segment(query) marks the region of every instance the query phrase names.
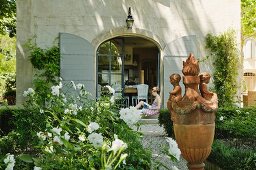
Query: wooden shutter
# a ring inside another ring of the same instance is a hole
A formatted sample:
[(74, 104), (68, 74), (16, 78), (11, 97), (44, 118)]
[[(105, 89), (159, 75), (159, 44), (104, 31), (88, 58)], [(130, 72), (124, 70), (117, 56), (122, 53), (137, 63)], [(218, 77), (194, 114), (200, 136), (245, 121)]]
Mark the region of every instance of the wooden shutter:
[(60, 33), (60, 43), (61, 65), (61, 77), (63, 80), (63, 84), (65, 84), (69, 83), (73, 80), (77, 85), (77, 83), (81, 83), (85, 85), (86, 90), (91, 93), (95, 98), (96, 94), (96, 87), (95, 83), (96, 75), (96, 71), (95, 64), (96, 62), (94, 54), (94, 49), (90, 42), (78, 36), (66, 33)]

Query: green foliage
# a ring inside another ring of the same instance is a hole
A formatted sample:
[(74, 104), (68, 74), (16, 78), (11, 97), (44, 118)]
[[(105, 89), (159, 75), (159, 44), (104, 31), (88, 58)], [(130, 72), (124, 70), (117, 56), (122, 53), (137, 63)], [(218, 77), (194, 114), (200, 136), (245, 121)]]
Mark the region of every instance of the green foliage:
[(256, 152), (255, 148), (256, 148), (255, 142), (256, 138), (256, 129), (255, 125), (256, 121), (255, 117), (256, 117), (256, 107), (240, 108), (233, 108), (229, 107), (227, 108), (220, 108), (216, 115), (216, 126), (215, 139), (214, 143), (212, 147), (212, 151), (208, 159), (212, 162), (216, 163), (217, 165), (223, 169), (233, 169), (237, 170), (244, 169), (256, 169)]
[(33, 83), (35, 88), (36, 92), (40, 93), (41, 99), (47, 98), (46, 94), (50, 92), (50, 87), (54, 84), (55, 84), (59, 81), (58, 77), (60, 76), (60, 54), (59, 47), (57, 46), (51, 46), (53, 47), (47, 49), (43, 49), (34, 45), (29, 42), (28, 42), (27, 46), (30, 50), (30, 60), (34, 68), (37, 69), (37, 73), (34, 77)]
[(14, 129), (14, 121), (13, 110), (10, 109), (6, 107), (1, 107), (0, 110), (0, 136), (2, 135), (6, 135)]
[(17, 39), (13, 38), (12, 39), (5, 35), (0, 35), (0, 97), (3, 97), (3, 93), (7, 90), (5, 89), (6, 83), (7, 78), (8, 80), (9, 75), (14, 75), (15, 77), (16, 65), (16, 60), (15, 55), (16, 57), (16, 51), (15, 46), (16, 40)]
[[(32, 169), (34, 165), (39, 166), (45, 169), (100, 169), (102, 164), (102, 156), (103, 150), (94, 146), (88, 139), (89, 132), (88, 128), (89, 122), (97, 122), (100, 126), (96, 133), (102, 134), (105, 143), (110, 146), (115, 139), (115, 134), (129, 146), (125, 151), (128, 155), (126, 159), (126, 164), (121, 163), (117, 169), (142, 169), (150, 169), (151, 161), (151, 153), (143, 148), (141, 141), (141, 134), (131, 129), (124, 121), (119, 118), (120, 116), (117, 110), (107, 101), (95, 101), (90, 98), (90, 94), (83, 89), (76, 89), (73, 91), (62, 91), (60, 83), (58, 86), (52, 86), (60, 89), (60, 94), (51, 92), (43, 100), (48, 102), (41, 102), (42, 99), (40, 95), (31, 89), (25, 93), (28, 99), (23, 109), (16, 109), (10, 112), (15, 116), (13, 122), (15, 126), (9, 134), (0, 138), (0, 147), (3, 148), (0, 152), (0, 160), (4, 160), (3, 159), (7, 152), (14, 154), (16, 159), (15, 168), (20, 169)], [(53, 132), (52, 128), (62, 128), (60, 139), (63, 144), (54, 141), (54, 137), (59, 136)], [(117, 165), (120, 156), (116, 155), (117, 159), (113, 159), (113, 165)], [(70, 139), (66, 140), (63, 136), (65, 132), (70, 135)], [(46, 139), (39, 138), (38, 131), (42, 136), (46, 135)], [(111, 152), (107, 150), (105, 155), (109, 158)], [(54, 153), (47, 151), (52, 145)], [(84, 140), (78, 139), (81, 135), (85, 136)], [(4, 167), (3, 162), (4, 161), (0, 161), (0, 167)], [(30, 155), (34, 163), (31, 163)], [(50, 132), (52, 136), (47, 136)], [(74, 83), (70, 84), (74, 87)]]
[(209, 161), (216, 163), (220, 167), (225, 170), (241, 170), (241, 169), (245, 170), (249, 170), (256, 169), (256, 152), (255, 148), (252, 150), (238, 148), (229, 144), (219, 140), (215, 140), (212, 147), (212, 151), (209, 157), (208, 158)]
[(218, 98), (220, 107), (230, 106), (230, 104), (234, 104), (238, 86), (237, 82), (237, 78), (239, 66), (238, 63), (240, 63), (239, 60), (239, 54), (237, 49), (237, 45), (235, 41), (234, 31), (229, 31), (217, 36), (210, 34), (209, 33), (206, 37), (206, 48), (209, 49), (210, 53), (210, 57), (212, 57), (214, 61), (213, 63), (214, 67), (214, 71), (213, 76), (215, 93), (216, 91)]
[(250, 107), (246, 108), (220, 108), (217, 113), (216, 122), (216, 134), (217, 138), (226, 138), (224, 139), (233, 138), (238, 138), (246, 140), (256, 140), (256, 126), (255, 128), (256, 120), (256, 107)]
[(34, 68), (35, 68), (42, 71), (39, 76), (42, 77), (44, 77), (47, 82), (56, 82), (56, 77), (59, 77), (60, 73), (60, 56), (59, 47), (55, 46), (54, 46), (48, 49), (42, 49), (38, 47), (31, 45), (30, 48), (30, 60)]
[(6, 28), (9, 32), (9, 36), (12, 37), (16, 34), (16, 0), (0, 0), (0, 34), (5, 34), (6, 32)]
[(171, 120), (171, 115), (168, 109), (161, 109), (160, 112), (158, 119), (159, 123), (160, 126), (164, 126), (163, 127), (166, 133), (169, 137), (173, 137), (174, 136), (173, 127), (173, 122)]
[(243, 40), (249, 37), (256, 37), (256, 33), (255, 35), (256, 29), (256, 19), (255, 21), (256, 15), (256, 1), (254, 0), (241, 0), (242, 14), (242, 30)]

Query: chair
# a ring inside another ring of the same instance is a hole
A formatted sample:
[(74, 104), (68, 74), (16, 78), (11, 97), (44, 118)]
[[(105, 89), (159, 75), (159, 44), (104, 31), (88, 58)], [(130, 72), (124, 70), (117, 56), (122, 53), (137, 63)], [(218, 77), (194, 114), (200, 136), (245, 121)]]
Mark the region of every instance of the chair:
[[(138, 94), (137, 96), (133, 96), (132, 98), (132, 102), (134, 106), (138, 104), (140, 100), (145, 100), (148, 104), (148, 92), (149, 86), (146, 84), (141, 84), (137, 85), (137, 94)], [(133, 103), (134, 101), (135, 99), (135, 103)]]
[(128, 96), (126, 96), (122, 97), (122, 88), (121, 84), (117, 83), (116, 82), (113, 86), (114, 91), (115, 89), (115, 93), (114, 95), (115, 99), (120, 100), (121, 102), (122, 107), (129, 107), (129, 100)]

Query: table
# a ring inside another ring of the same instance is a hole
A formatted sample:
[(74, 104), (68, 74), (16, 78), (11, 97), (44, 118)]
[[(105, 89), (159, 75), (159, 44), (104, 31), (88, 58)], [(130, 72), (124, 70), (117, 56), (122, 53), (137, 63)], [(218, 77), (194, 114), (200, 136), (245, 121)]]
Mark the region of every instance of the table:
[(128, 98), (129, 102), (129, 106), (132, 106), (133, 105), (132, 96), (137, 96), (137, 88), (133, 87), (125, 87), (124, 90), (124, 95), (130, 97)]
[(124, 94), (137, 94), (137, 88), (133, 87), (125, 87), (124, 90)]

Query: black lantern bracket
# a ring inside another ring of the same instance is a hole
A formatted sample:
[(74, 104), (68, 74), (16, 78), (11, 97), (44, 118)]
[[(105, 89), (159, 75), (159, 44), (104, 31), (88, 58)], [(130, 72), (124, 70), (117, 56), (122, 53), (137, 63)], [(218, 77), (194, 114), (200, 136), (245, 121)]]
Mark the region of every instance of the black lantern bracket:
[(126, 20), (127, 28), (128, 29), (132, 29), (132, 25), (133, 27), (134, 20), (131, 14), (131, 7), (129, 7), (128, 11), (128, 15)]

